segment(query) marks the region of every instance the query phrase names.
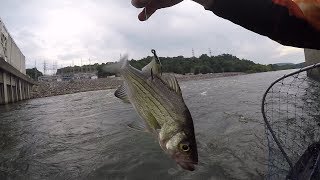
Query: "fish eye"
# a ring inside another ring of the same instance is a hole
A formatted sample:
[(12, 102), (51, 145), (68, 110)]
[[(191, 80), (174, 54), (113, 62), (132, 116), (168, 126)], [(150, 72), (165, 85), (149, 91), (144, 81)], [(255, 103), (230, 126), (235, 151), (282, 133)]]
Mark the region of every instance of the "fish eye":
[(180, 144), (180, 149), (185, 152), (188, 152), (190, 149), (189, 145), (187, 144)]

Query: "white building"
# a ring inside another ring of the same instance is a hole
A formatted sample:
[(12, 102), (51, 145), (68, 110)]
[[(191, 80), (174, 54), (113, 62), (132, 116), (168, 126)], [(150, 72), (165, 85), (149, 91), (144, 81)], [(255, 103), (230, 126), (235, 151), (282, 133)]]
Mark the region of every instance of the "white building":
[(54, 75), (52, 76), (42, 76), (38, 77), (38, 81), (45, 82), (52, 82), (57, 81), (58, 82), (62, 81), (62, 77), (59, 75)]

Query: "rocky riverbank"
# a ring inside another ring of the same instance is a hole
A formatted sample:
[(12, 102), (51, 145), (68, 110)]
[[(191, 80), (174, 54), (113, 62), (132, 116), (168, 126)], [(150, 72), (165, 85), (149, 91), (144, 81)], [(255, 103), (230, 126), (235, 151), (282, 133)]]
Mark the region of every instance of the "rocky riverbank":
[[(121, 85), (123, 81), (122, 82), (121, 78), (115, 77), (117, 78), (103, 78), (92, 80), (77, 80), (57, 82), (39, 82), (39, 85), (33, 87), (31, 94), (31, 98), (37, 98), (53, 96), (66, 94), (70, 94), (79, 92), (92, 91), (110, 89), (114, 89)], [(215, 78), (233, 76), (246, 74), (244, 73), (213, 73), (211, 74), (188, 75), (175, 74), (176, 78), (180, 81), (184, 81), (195, 80)]]

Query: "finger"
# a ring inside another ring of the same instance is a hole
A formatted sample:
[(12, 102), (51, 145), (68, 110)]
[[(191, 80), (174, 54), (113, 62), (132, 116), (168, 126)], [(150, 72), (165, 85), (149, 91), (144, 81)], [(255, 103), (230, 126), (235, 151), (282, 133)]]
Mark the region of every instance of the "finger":
[(138, 19), (141, 21), (145, 21), (146, 20), (157, 10), (157, 8), (150, 6), (146, 6), (148, 7), (144, 8), (142, 12), (138, 15)]
[(131, 2), (134, 7), (139, 8), (145, 7), (150, 1), (151, 0), (132, 0)]

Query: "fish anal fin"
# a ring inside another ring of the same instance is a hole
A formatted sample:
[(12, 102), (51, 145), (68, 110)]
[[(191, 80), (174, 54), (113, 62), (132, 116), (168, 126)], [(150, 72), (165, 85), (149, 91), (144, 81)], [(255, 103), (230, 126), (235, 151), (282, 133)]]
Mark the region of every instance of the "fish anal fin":
[(126, 103), (130, 103), (128, 96), (126, 92), (126, 89), (124, 84), (120, 86), (119, 86), (117, 90), (115, 91), (114, 95), (118, 98), (122, 100), (122, 101)]
[(147, 128), (145, 127), (146, 126), (140, 123), (138, 123), (135, 121), (127, 125), (129, 128), (137, 131), (144, 132), (148, 132)]

